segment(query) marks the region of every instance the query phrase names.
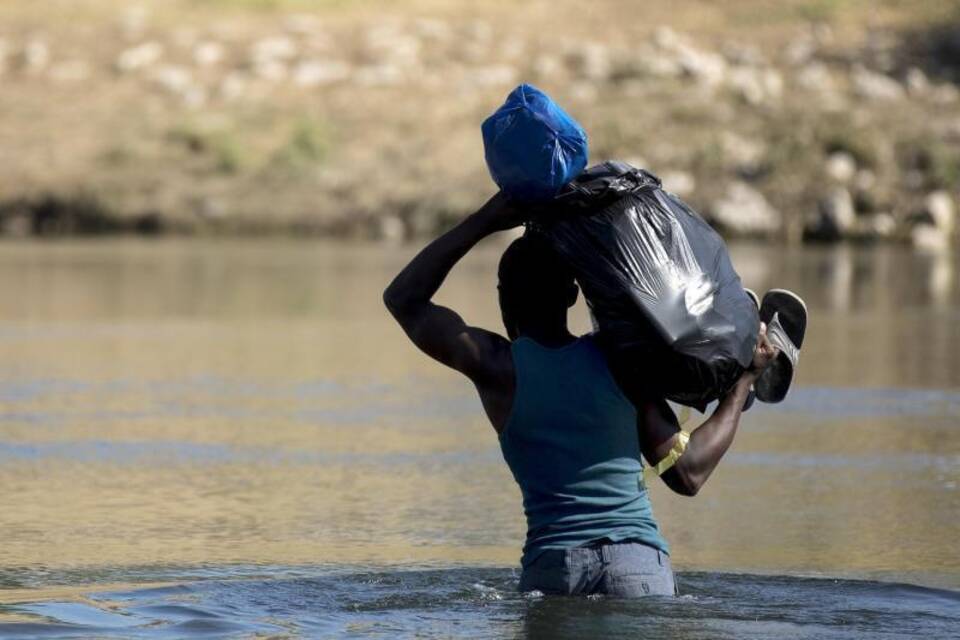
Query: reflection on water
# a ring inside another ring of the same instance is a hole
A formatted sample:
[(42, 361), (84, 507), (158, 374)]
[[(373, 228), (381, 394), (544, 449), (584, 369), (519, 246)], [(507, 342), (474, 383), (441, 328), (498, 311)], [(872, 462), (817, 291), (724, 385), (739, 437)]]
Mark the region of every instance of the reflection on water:
[(923, 307), (944, 308), (957, 305), (957, 291), (954, 276), (958, 263), (957, 254), (949, 252), (927, 253), (892, 247), (860, 248), (848, 245), (813, 248), (773, 250), (764, 246), (734, 246), (735, 265), (746, 283), (762, 288), (784, 282), (803, 289), (804, 297), (818, 307), (837, 312), (890, 310), (897, 311), (907, 307)]
[[(490, 580), (510, 635), (552, 607), (507, 595), (524, 530), (519, 497), (469, 383), (418, 354), (383, 312), (379, 292), (414, 250), (288, 242), (127, 242), (0, 246), (0, 602), (34, 604), (0, 612), (0, 619), (30, 625), (47, 615), (57, 624), (110, 630), (120, 616), (135, 627), (157, 615), (172, 626), (178, 616), (167, 596), (129, 595), (132, 603), (103, 619), (78, 595), (106, 583), (176, 582), (206, 604), (227, 597), (223, 581), (293, 567), (338, 567), (411, 565), (497, 567), (480, 579), (450, 572), (451, 601), (425, 612), (351, 616), (324, 609), (326, 582), (264, 587), (276, 598), (317, 598), (317, 628), (412, 636), (412, 616), (438, 620), (437, 635), (461, 635), (446, 607), (476, 611), (485, 598), (470, 585)], [(689, 500), (653, 487), (654, 506), (681, 570), (863, 577), (960, 589), (960, 363), (958, 256), (917, 254), (898, 248), (775, 249), (750, 245), (734, 247), (734, 261), (747, 284), (761, 290), (777, 285), (799, 290), (808, 301), (812, 316), (796, 392), (784, 404), (750, 411), (730, 455), (698, 498)], [(440, 297), (476, 324), (498, 329), (493, 272), (500, 247), (489, 244), (458, 266)], [(757, 617), (778, 577), (743, 584), (728, 576), (686, 580), (701, 606), (714, 590), (732, 589), (745, 620)], [(248, 601), (218, 614), (211, 633), (275, 633), (240, 620), (245, 608), (272, 616)], [(687, 627), (682, 637), (746, 636), (715, 621)], [(814, 595), (799, 581), (782, 587), (797, 601)], [(793, 622), (776, 618), (754, 635), (773, 634)], [(881, 595), (877, 620), (889, 619), (893, 596)], [(623, 621), (617, 605), (601, 604), (610, 621)], [(581, 305), (573, 321), (581, 332), (590, 326)], [(192, 613), (189, 625), (172, 634), (202, 633)], [(373, 587), (354, 598), (389, 598)], [(763, 599), (746, 606), (747, 593), (763, 591)], [(384, 569), (380, 584), (403, 579)], [(202, 577), (214, 577), (220, 587), (195, 584)], [(494, 636), (495, 622), (474, 622)], [(225, 621), (244, 629), (215, 631)]]

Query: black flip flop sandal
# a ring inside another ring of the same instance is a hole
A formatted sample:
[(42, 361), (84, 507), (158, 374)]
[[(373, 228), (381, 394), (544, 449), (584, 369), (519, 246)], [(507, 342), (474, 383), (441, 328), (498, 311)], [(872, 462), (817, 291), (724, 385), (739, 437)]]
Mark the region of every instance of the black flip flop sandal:
[(805, 333), (807, 321), (807, 309), (802, 299), (792, 292), (782, 289), (772, 289), (765, 294), (760, 309), (760, 320), (767, 325), (767, 336), (770, 341), (779, 351), (778, 356), (760, 376), (755, 383), (757, 399), (767, 403), (778, 403), (784, 399), (790, 387), (798, 360)]

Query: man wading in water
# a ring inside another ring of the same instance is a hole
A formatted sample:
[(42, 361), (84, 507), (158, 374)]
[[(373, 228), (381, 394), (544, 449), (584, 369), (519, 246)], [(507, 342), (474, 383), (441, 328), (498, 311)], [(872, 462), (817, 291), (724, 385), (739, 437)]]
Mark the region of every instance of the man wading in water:
[(720, 402), (714, 414), (688, 437), (665, 400), (631, 392), (629, 400), (614, 377), (592, 334), (576, 337), (567, 328), (567, 311), (575, 302), (579, 291), (569, 270), (541, 237), (527, 235), (511, 243), (499, 263), (499, 302), (508, 337), (467, 325), (455, 311), (430, 302), (452, 268), (482, 237), (522, 224), (521, 213), (500, 193), (464, 221), (428, 245), (397, 276), (384, 293), (384, 302), (412, 341), (429, 356), (465, 374), (475, 384), (486, 413), (498, 435), (503, 455), (520, 487), (528, 525), (519, 589), (564, 594), (602, 593), (615, 596), (671, 595), (676, 592), (667, 546), (654, 519), (646, 489), (637, 476), (642, 472), (641, 453), (671, 489), (683, 495), (695, 495), (731, 444), (751, 385), (776, 355), (762, 326), (753, 365)]

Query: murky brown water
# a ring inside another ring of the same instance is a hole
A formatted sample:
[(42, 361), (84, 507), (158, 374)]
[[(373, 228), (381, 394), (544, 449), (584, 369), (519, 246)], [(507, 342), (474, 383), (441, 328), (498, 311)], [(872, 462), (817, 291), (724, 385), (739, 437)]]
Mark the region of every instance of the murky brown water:
[[(0, 601), (43, 600), (78, 585), (160, 579), (159, 567), (228, 567), (329, 565), (514, 566), (524, 533), (520, 499), (469, 383), (415, 352), (381, 307), (380, 292), (413, 250), (305, 242), (101, 241), (0, 246)], [(739, 245), (733, 259), (748, 286), (789, 286), (806, 296), (812, 316), (796, 392), (785, 404), (749, 412), (730, 455), (696, 499), (681, 498), (656, 486), (653, 503), (680, 570), (870, 577), (960, 589), (960, 266), (956, 255), (927, 256), (896, 248), (783, 249)], [(487, 244), (456, 269), (440, 297), (476, 324), (499, 329), (493, 274), (499, 246)], [(573, 324), (584, 331), (589, 323), (579, 307)]]

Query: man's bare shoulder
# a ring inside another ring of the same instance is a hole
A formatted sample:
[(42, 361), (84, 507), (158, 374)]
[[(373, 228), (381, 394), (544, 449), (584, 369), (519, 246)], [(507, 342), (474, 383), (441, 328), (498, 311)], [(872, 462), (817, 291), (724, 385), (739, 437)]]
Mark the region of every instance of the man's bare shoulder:
[(478, 328), (474, 337), (477, 342), (478, 352), (478, 360), (482, 361), (482, 366), (477, 368), (481, 378), (473, 380), (476, 384), (495, 388), (508, 387), (512, 389), (514, 374), (514, 366), (512, 350), (513, 342), (500, 334)]
[(516, 377), (512, 352), (513, 343), (506, 338), (491, 332), (487, 361), (482, 378), (472, 378), (489, 421), (497, 433), (502, 432), (512, 410), (516, 387)]

